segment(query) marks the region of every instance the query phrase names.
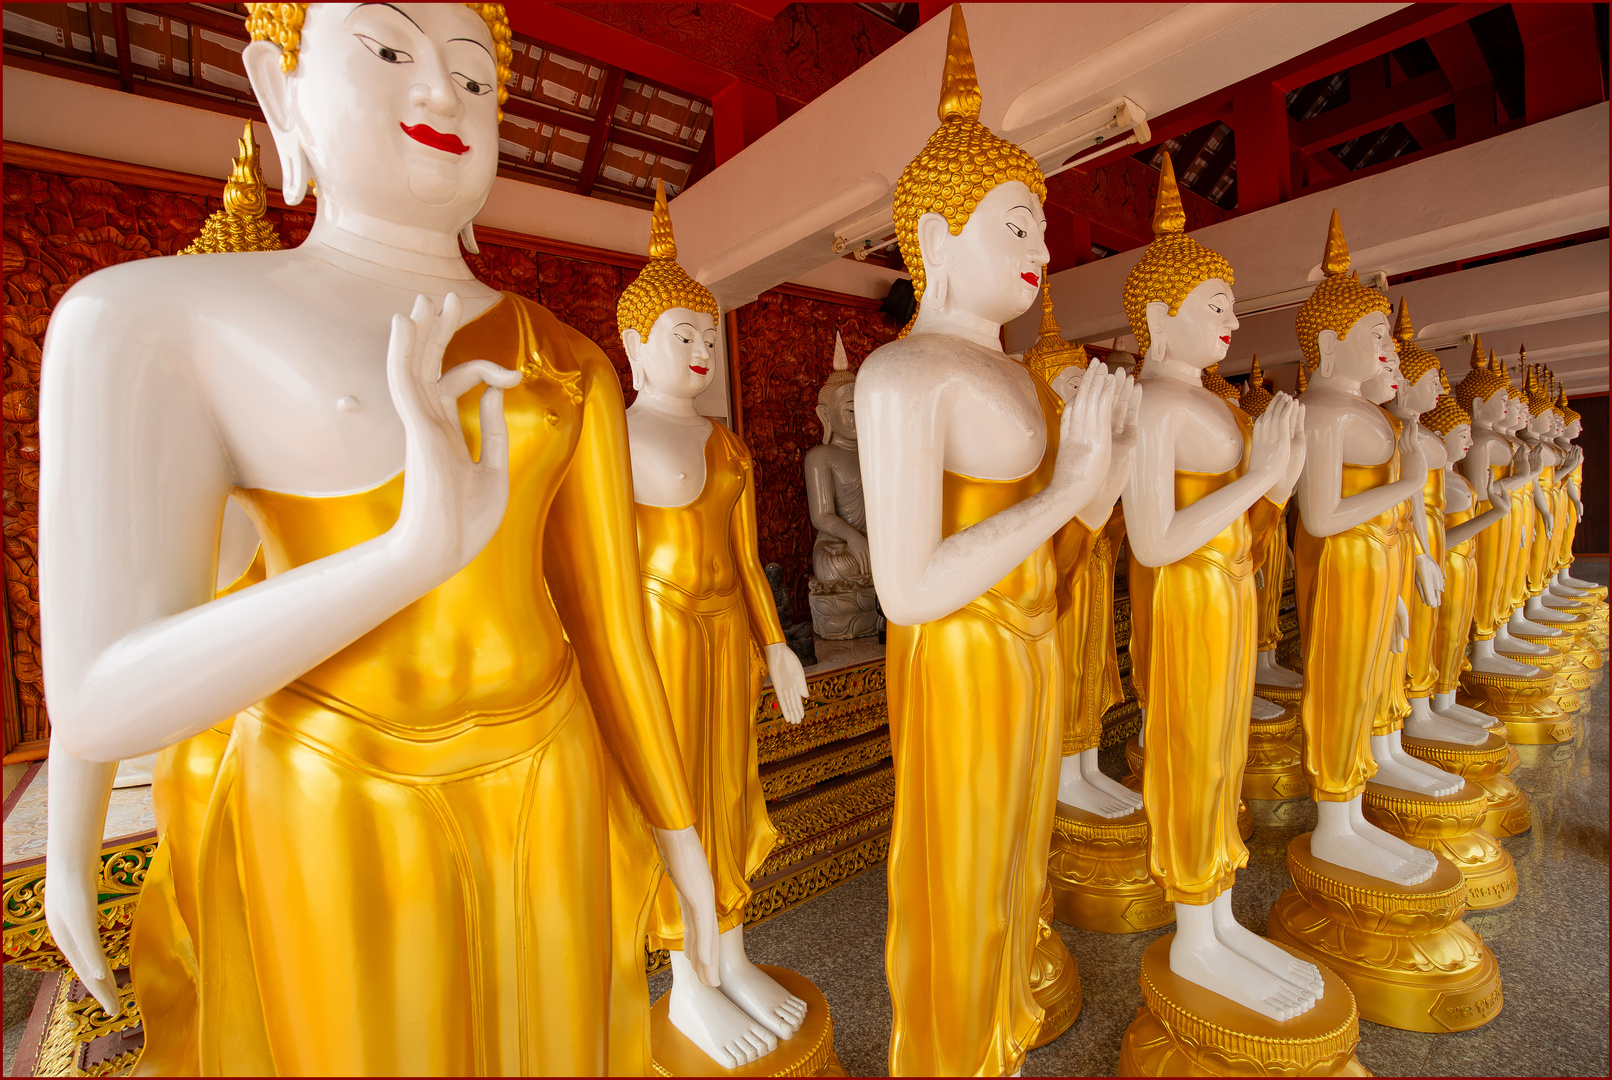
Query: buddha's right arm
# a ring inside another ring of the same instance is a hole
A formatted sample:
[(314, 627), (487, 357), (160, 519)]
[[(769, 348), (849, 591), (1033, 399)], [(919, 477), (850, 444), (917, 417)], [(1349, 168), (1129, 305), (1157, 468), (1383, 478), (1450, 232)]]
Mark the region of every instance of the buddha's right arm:
[(1447, 528), (1445, 536), (1445, 547), (1447, 551), (1475, 536), (1507, 515), (1509, 508), (1509, 504), (1501, 508), (1492, 508), (1464, 522)]
[(167, 333), (141, 332), (159, 322), (131, 315), (126, 297), (98, 295), (82, 285), (59, 304), (46, 337), (41, 397), (40, 575), (45, 681), (55, 738), (74, 756), (104, 762), (147, 754), (187, 738), (277, 691), (440, 583), (440, 567), (413, 549), (397, 530), (215, 601), (219, 524), (234, 476), (198, 379)]
[(1341, 494), (1343, 468), (1345, 464), (1341, 424), (1306, 426), (1306, 463), (1297, 487), (1301, 520), (1306, 531), (1315, 538), (1336, 535), (1367, 522), (1417, 494), (1425, 481), (1425, 469), (1420, 477), (1412, 471), (1397, 481), (1345, 497)]
[(605, 744), (621, 768), (633, 796), (654, 828), (673, 831), (694, 825), (692, 805), (662, 683), (650, 648), (646, 626), (625, 417), (617, 375), (596, 345), (574, 332), (568, 336), (583, 371), (583, 420), (579, 441), (555, 498), (545, 530), (543, 558), (548, 586), (576, 655), (580, 674)]
[(867, 380), (865, 370), (858, 387), (859, 445), (873, 574), (886, 618), (898, 625), (916, 625), (945, 617), (979, 598), (1064, 526), (1074, 512), (1067, 497), (1051, 486), (959, 532), (942, 538), (944, 443), (936, 401), (905, 401), (898, 389)]

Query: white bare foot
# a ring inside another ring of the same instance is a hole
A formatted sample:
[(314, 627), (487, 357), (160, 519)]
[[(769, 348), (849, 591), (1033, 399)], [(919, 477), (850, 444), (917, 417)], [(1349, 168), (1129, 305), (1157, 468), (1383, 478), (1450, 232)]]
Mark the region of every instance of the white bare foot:
[(1559, 610), (1543, 602), (1542, 597), (1531, 597), (1523, 609), (1525, 618), (1535, 624), (1561, 630), (1570, 630), (1582, 621), (1575, 616)]
[(1316, 999), (1313, 993), (1295, 986), (1241, 955), (1220, 941), (1216, 934), (1210, 905), (1176, 904), (1177, 930), (1170, 947), (1170, 969), (1178, 976), (1279, 1022), (1291, 1019), (1313, 1008)]
[(1231, 904), (1231, 892), (1227, 891), (1210, 904), (1215, 935), (1220, 942), (1246, 959), (1300, 990), (1309, 992), (1318, 1000), (1324, 996), (1324, 980), (1319, 967), (1297, 958), (1280, 947), (1244, 927), (1235, 919)]
[[(1080, 767), (1080, 754), (1063, 757), (1061, 761), (1058, 801), (1067, 805), (1101, 817), (1113, 819), (1126, 816), (1136, 809), (1130, 800), (1120, 798), (1088, 781)], [(1140, 796), (1125, 789), (1139, 804)]]
[(669, 1018), (672, 1024), (714, 1062), (725, 1069), (735, 1069), (752, 1062), (775, 1049), (778, 1041), (771, 1031), (754, 1021), (724, 995), (725, 986), (721, 989), (705, 986), (681, 951), (671, 951), (673, 986), (670, 992)]
[(1282, 665), (1277, 661), (1275, 649), (1257, 652), (1256, 662), (1255, 681), (1256, 685), (1271, 686), (1280, 688), (1301, 689), (1303, 685), (1302, 675)]
[(1546, 590), (1539, 598), (1546, 606), (1556, 609), (1562, 609), (1576, 606), (1584, 602), (1584, 596), (1561, 591), (1557, 587), (1553, 586)]
[(1564, 571), (1559, 574), (1560, 583), (1572, 589), (1587, 591), (1603, 587), (1594, 582), (1578, 579)]
[(1256, 695), (1252, 699), (1250, 713), (1251, 719), (1257, 722), (1266, 722), (1280, 719), (1286, 711), (1282, 707)]
[(799, 1031), (806, 1015), (806, 1003), (790, 993), (748, 959), (743, 946), (743, 926), (722, 934), (719, 939), (719, 972), (721, 980), (720, 992), (753, 1020), (779, 1039), (789, 1039)]
[(1513, 677), (1531, 677), (1539, 674), (1540, 669), (1531, 665), (1502, 656), (1496, 652), (1494, 639), (1474, 642), (1471, 647), (1470, 658), (1472, 667), (1475, 671)]
[(1523, 614), (1524, 608), (1517, 608), (1513, 613), (1511, 617), (1502, 629), (1509, 635), (1513, 635), (1525, 633), (1534, 636), (1557, 637), (1562, 635), (1560, 629), (1543, 625), (1533, 622)]
[(1480, 745), (1487, 741), (1487, 732), (1471, 724), (1445, 718), (1432, 709), (1428, 698), (1411, 698), (1412, 713), (1405, 720), (1404, 734), (1416, 739), (1464, 745)]
[(1377, 783), (1434, 797), (1457, 793), (1463, 785), (1463, 780), (1411, 756), (1402, 749), (1400, 731), (1387, 736), (1372, 736), (1371, 741), (1372, 754), (1378, 766)]
[[(1346, 804), (1351, 829), (1359, 836), (1378, 846), (1391, 855), (1427, 867), (1429, 876), (1437, 866), (1437, 858), (1432, 852), (1419, 848), (1367, 821), (1363, 813), (1362, 800), (1358, 799)], [(1455, 783), (1463, 783), (1457, 778)]]
[[(1534, 656), (1543, 657), (1548, 655), (1550, 651), (1549, 647), (1513, 637), (1507, 625), (1503, 623), (1497, 630), (1494, 640), (1494, 647), (1511, 655)], [(1545, 636), (1552, 636), (1542, 630)]]
[[(1311, 850), (1315, 857), (1338, 866), (1407, 887), (1424, 881), (1431, 877), (1438, 863), (1432, 853), (1405, 845), (1415, 856), (1403, 857), (1390, 853), (1385, 844), (1374, 843), (1380, 830), (1368, 824), (1358, 830), (1351, 818), (1350, 803), (1323, 801), (1317, 803), (1317, 826), (1311, 837)], [(1382, 834), (1385, 840), (1396, 839)], [(1358, 808), (1358, 797), (1352, 804)]]
[(1433, 699), (1433, 711), (1444, 718), (1471, 725), (1487, 730), (1503, 728), (1503, 722), (1493, 716), (1457, 703), (1453, 693), (1436, 693)]
[(1142, 809), (1143, 801), (1141, 793), (1125, 786), (1101, 772), (1099, 764), (1099, 752), (1097, 748), (1091, 748), (1078, 754), (1079, 771), (1087, 783), (1115, 798), (1119, 799), (1129, 807), (1129, 813)]

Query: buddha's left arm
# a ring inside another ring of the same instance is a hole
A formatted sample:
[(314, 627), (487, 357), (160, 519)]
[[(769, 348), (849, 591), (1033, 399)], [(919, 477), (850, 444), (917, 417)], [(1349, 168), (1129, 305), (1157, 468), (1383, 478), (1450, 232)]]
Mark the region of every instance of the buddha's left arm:
[(730, 546), (753, 637), (763, 647), (784, 642), (785, 635), (778, 616), (771, 589), (759, 560), (759, 546), (755, 492), (755, 469), (747, 450), (743, 458), (745, 478), (743, 492), (734, 509), (730, 523)]
[(692, 804), (665, 696), (646, 633), (625, 417), (619, 385), (613, 367), (593, 343), (572, 332), (569, 343), (582, 364), (583, 420), (578, 444), (554, 501), (546, 527), (544, 560), (548, 586), (578, 660), (581, 676), (605, 743), (621, 767), (632, 793), (650, 823), (661, 830), (679, 830), (693, 825)]

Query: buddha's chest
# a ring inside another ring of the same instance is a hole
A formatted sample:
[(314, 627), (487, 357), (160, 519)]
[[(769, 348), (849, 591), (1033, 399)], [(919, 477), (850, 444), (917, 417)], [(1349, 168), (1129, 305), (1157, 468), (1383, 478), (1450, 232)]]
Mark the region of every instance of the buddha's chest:
[[(269, 305), (270, 311), (239, 311), (198, 325), (195, 360), (209, 411), (240, 486), (309, 494), (331, 494), (367, 490), (397, 474), (404, 466), (406, 439), (388, 375), (388, 352), (392, 345), (392, 304), (358, 305), (339, 311), (309, 305), (288, 318), (284, 307)], [(485, 358), (512, 368), (519, 360), (512, 354)], [(434, 379), (416, 379), (429, 394)], [(454, 364), (451, 348), (443, 364)]]
[(969, 373), (968, 385), (955, 388), (950, 400), (951, 416), (946, 428), (945, 470), (984, 479), (1007, 480), (1022, 477), (1036, 469), (1048, 452), (1050, 433), (1040, 399), (1028, 373), (987, 368)]

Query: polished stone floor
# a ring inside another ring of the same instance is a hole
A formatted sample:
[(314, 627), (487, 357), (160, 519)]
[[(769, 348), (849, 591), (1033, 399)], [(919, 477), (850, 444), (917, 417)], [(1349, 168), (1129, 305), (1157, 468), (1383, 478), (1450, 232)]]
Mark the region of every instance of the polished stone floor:
[[(1476, 1031), (1432, 1036), (1362, 1022), (1358, 1060), (1378, 1076), (1604, 1076), (1608, 1075), (1608, 685), (1604, 681), (1580, 715), (1578, 739), (1555, 747), (1519, 747), (1523, 760), (1512, 776), (1532, 799), (1533, 827), (1528, 834), (1502, 840), (1519, 869), (1519, 899), (1496, 911), (1469, 914), (1468, 919), (1497, 957), (1503, 980), (1504, 1006), (1496, 1018)], [(891, 1014), (882, 965), (886, 908), (883, 870), (875, 870), (747, 932), (750, 956), (756, 961), (789, 967), (807, 976), (826, 994), (833, 1015), (837, 1053), (851, 1075), (885, 1075)], [(1122, 1035), (1142, 1003), (1136, 976), (1144, 948), (1171, 928), (1121, 937), (1057, 926), (1080, 968), (1085, 1005), (1073, 1026), (1055, 1042), (1027, 1055), (1025, 1076), (1110, 1076), (1115, 1073)], [(1289, 882), (1283, 863), (1287, 842), (1314, 826), (1314, 804), (1307, 800), (1257, 804), (1249, 867), (1240, 872), (1233, 900), (1239, 921), (1263, 934), (1271, 905)], [(1582, 560), (1574, 568), (1584, 578), (1607, 582), (1607, 562)], [(669, 987), (669, 974), (651, 980), (656, 995)], [(1113, 774), (1123, 772), (1123, 762), (1104, 762)]]

